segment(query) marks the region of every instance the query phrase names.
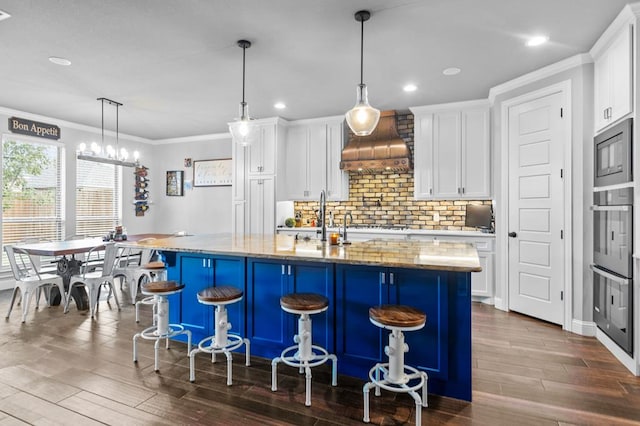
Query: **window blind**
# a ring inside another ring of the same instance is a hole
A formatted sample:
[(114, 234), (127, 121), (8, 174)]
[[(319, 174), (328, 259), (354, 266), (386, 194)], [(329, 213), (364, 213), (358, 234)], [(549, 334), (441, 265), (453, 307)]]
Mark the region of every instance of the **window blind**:
[(76, 193), (76, 234), (90, 236), (102, 236), (113, 230), (115, 226), (121, 224), (121, 192), (122, 168), (114, 165), (99, 163), (83, 160), (77, 160)]
[[(62, 186), (62, 168), (63, 149), (61, 145), (24, 140), (8, 135), (2, 139), (2, 246), (26, 240), (61, 240), (63, 231)], [(1, 270), (9, 270), (9, 265), (3, 249), (0, 264)]]

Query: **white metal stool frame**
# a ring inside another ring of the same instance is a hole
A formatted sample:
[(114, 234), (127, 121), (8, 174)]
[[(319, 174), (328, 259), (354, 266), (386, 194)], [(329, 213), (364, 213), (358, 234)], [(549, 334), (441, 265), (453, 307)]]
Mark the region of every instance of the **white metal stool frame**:
[(170, 291), (158, 292), (147, 292), (141, 289), (141, 293), (148, 296), (153, 296), (156, 304), (154, 307), (154, 325), (138, 333), (133, 336), (133, 361), (137, 364), (137, 339), (142, 338), (148, 340), (155, 340), (154, 349), (154, 371), (159, 372), (159, 358), (158, 354), (159, 344), (161, 339), (166, 339), (166, 349), (169, 349), (169, 339), (181, 334), (186, 334), (188, 338), (187, 357), (191, 351), (191, 345), (192, 335), (190, 330), (186, 330), (181, 324), (168, 324), (168, 316), (169, 312), (167, 296), (181, 292), (182, 288)]
[(209, 353), (211, 354), (212, 363), (215, 363), (215, 354), (224, 353), (227, 359), (227, 385), (232, 386), (232, 351), (238, 348), (245, 344), (245, 365), (250, 367), (250, 341), (246, 338), (242, 338), (239, 334), (227, 332), (233, 327), (228, 321), (228, 313), (226, 309), (226, 305), (238, 302), (243, 299), (243, 295), (233, 299), (224, 301), (203, 301), (198, 294), (198, 301), (203, 304), (216, 306), (215, 313), (215, 334), (205, 338), (199, 342), (198, 347), (191, 350), (189, 354), (190, 360), (190, 382), (195, 382), (195, 355), (200, 352)]
[(155, 325), (156, 311), (156, 303), (153, 296), (149, 296), (135, 302), (136, 297), (133, 292), (137, 293), (137, 287), (140, 283), (140, 281), (143, 277), (147, 277), (148, 281), (150, 282), (167, 280), (167, 270), (166, 266), (163, 268), (148, 268), (140, 267), (134, 271), (134, 284), (131, 285), (135, 286), (136, 290), (131, 290), (131, 296), (135, 306), (135, 319), (136, 323), (139, 323), (139, 306), (143, 304), (146, 305), (153, 305), (153, 325)]
[[(370, 388), (375, 387), (375, 395), (380, 396), (380, 388), (397, 393), (407, 393), (414, 398), (416, 406), (416, 426), (421, 425), (421, 407), (428, 407), (427, 399), (428, 395), (427, 391), (428, 377), (426, 373), (404, 364), (404, 353), (408, 352), (409, 348), (404, 339), (403, 331), (414, 331), (422, 329), (426, 323), (407, 327), (386, 325), (379, 322), (370, 317), (371, 323), (379, 327), (391, 330), (389, 337), (389, 345), (385, 347), (385, 354), (390, 358), (388, 363), (377, 363), (369, 372), (370, 381), (363, 386), (364, 404), (364, 415), (363, 420), (366, 424), (370, 422), (369, 392)], [(422, 397), (415, 391), (422, 388)], [(419, 380), (414, 384), (409, 386), (409, 382)], [(379, 375), (382, 371), (382, 381)]]
[[(306, 393), (305, 406), (311, 406), (311, 368), (323, 364), (329, 360), (332, 360), (332, 386), (337, 386), (337, 358), (335, 354), (329, 354), (325, 348), (312, 344), (312, 322), (309, 315), (321, 313), (327, 310), (328, 306), (319, 309), (311, 310), (301, 310), (291, 309), (281, 305), (282, 309), (286, 312), (294, 314), (300, 315), (298, 322), (298, 334), (294, 336), (294, 342), (298, 344), (284, 349), (279, 357), (272, 359), (272, 391), (277, 391), (277, 363), (282, 362), (290, 366), (299, 368), (300, 375), (305, 371), (306, 385)], [(293, 351), (297, 351), (292, 355), (288, 354)]]

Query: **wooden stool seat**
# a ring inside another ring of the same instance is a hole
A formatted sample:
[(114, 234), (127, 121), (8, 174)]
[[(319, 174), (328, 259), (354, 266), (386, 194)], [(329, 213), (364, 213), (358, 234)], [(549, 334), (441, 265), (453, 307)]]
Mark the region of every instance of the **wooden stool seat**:
[(167, 266), (161, 261), (152, 261), (154, 262), (150, 262), (143, 265), (142, 266), (143, 269), (163, 269)]
[(309, 293), (293, 293), (280, 297), (280, 303), (283, 308), (294, 311), (315, 311), (324, 309), (328, 307), (329, 301), (325, 296), (319, 294)]
[(399, 327), (403, 328), (408, 327), (415, 327), (423, 325), (426, 323), (426, 314), (418, 309), (409, 306), (399, 305), (380, 305), (382, 306), (371, 307), (369, 310), (369, 315), (371, 319), (383, 325), (391, 327)]
[(239, 289), (232, 286), (219, 286), (217, 287), (210, 287), (200, 291), (197, 296), (199, 301), (208, 303), (219, 302), (225, 302), (234, 300), (243, 297), (243, 292)]
[(143, 293), (149, 293), (160, 294), (164, 293), (175, 292), (183, 289), (186, 285), (173, 281), (154, 281), (150, 282), (146, 282), (142, 284), (141, 289)]

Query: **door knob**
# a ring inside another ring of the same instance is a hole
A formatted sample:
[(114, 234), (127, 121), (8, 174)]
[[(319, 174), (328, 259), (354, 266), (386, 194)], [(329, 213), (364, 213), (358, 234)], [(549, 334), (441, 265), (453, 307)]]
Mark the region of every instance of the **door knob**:
[(514, 238), (518, 235), (517, 234), (516, 232), (509, 232), (508, 235), (509, 237)]

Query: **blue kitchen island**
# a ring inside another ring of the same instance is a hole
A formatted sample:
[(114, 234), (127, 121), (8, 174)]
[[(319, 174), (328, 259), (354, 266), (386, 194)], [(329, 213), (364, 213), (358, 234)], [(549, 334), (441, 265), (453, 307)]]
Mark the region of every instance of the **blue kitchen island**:
[(471, 315), (470, 274), (481, 270), (476, 250), (473, 245), (460, 242), (433, 242), (372, 240), (344, 246), (335, 246), (317, 241), (302, 241), (286, 235), (266, 236), (235, 236), (227, 234), (216, 234), (160, 239), (145, 244), (127, 243), (127, 245), (152, 247), (161, 251), (169, 267), (168, 278), (185, 284), (184, 292), (170, 297), (170, 322), (180, 324), (192, 331), (195, 342), (214, 333), (213, 309), (197, 302), (197, 293), (208, 286), (233, 285), (245, 292), (243, 302), (229, 306), (229, 319), (235, 331), (251, 339), (251, 355), (269, 358), (277, 357), (284, 348), (292, 344), (297, 319), (280, 308), (279, 300), (282, 295), (293, 292), (313, 292), (325, 295), (330, 301), (329, 310), (313, 317), (314, 343), (321, 345), (337, 355), (339, 373), (366, 380), (369, 369), (376, 363), (385, 360), (384, 350), (388, 337), (386, 332), (370, 323), (368, 315), (369, 307), (382, 304), (404, 304), (423, 310), (427, 316), (427, 323), (423, 330), (405, 333), (410, 350), (406, 356), (406, 363), (425, 371), (429, 377), (429, 393), (471, 401)]

